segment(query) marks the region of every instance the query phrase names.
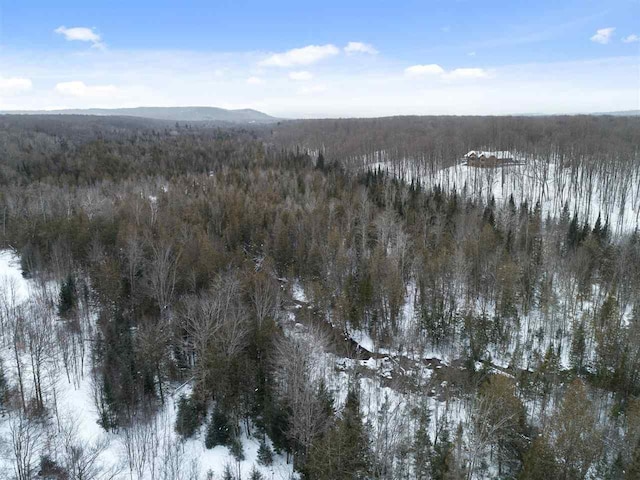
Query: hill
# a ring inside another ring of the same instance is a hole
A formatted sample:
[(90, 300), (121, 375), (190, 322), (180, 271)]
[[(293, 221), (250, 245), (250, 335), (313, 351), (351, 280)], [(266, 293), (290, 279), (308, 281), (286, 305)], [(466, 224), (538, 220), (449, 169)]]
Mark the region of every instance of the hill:
[(99, 108), (26, 111), (7, 111), (1, 113), (10, 114), (24, 114), (31, 115), (35, 114), (62, 115), (84, 115), (107, 116), (128, 116), (162, 120), (186, 122), (218, 122), (241, 123), (269, 123), (278, 121), (278, 119), (257, 110), (247, 109), (229, 110), (216, 107), (189, 106), (185, 107), (146, 107), (103, 109)]

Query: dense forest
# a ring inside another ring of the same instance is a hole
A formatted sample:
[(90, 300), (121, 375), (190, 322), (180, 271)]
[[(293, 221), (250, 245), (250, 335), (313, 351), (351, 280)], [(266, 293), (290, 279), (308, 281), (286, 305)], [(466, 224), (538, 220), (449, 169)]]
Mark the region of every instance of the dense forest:
[[(398, 117), (377, 119), (286, 121), (271, 125), (226, 127), (117, 117), (0, 116), (0, 478), (68, 480), (117, 479), (434, 479), (596, 479), (629, 480), (640, 476), (640, 118), (600, 116), (550, 117)], [(511, 151), (518, 164), (475, 169), (460, 160), (471, 149)]]

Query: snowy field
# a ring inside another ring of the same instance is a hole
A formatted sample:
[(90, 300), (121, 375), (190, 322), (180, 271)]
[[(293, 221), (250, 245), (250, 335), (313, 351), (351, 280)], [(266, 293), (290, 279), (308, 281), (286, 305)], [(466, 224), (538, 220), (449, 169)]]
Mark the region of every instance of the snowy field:
[(479, 199), (487, 203), (493, 197), (499, 206), (512, 195), (517, 207), (522, 202), (527, 201), (531, 209), (540, 201), (543, 218), (547, 215), (558, 218), (566, 203), (572, 216), (575, 211), (581, 221), (588, 221), (592, 227), (600, 214), (603, 225), (608, 218), (611, 231), (616, 234), (631, 232), (640, 227), (640, 169), (634, 169), (632, 174), (617, 178), (615, 174), (606, 170), (604, 166), (597, 168), (562, 168), (558, 162), (523, 156), (516, 156), (515, 160), (517, 164), (486, 168), (468, 166), (463, 162), (447, 168), (428, 171), (418, 163), (409, 160), (401, 163), (384, 160), (368, 164), (366, 168), (372, 171), (381, 170), (410, 182), (418, 180), (424, 188), (432, 188), (438, 185), (446, 192), (456, 190), (459, 194)]

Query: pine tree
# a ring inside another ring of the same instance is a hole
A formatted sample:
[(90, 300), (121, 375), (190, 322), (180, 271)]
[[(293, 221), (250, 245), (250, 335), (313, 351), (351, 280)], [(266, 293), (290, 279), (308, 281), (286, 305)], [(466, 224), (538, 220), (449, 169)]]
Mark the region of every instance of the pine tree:
[(361, 416), (357, 391), (350, 390), (347, 395), (347, 399), (341, 417), (333, 428), (313, 444), (308, 456), (308, 460), (304, 468), (306, 478), (316, 480), (359, 480), (369, 478), (370, 474), (370, 449), (368, 436)]
[(574, 250), (578, 246), (580, 239), (580, 234), (578, 224), (578, 220), (577, 213), (575, 213), (569, 225), (567, 236), (567, 245), (569, 250)]
[(318, 388), (318, 398), (322, 407), (321, 411), (323, 416), (328, 419), (334, 416), (334, 402), (333, 397), (331, 393), (328, 389), (323, 379), (322, 379)]
[(222, 476), (222, 480), (235, 480), (232, 471), (231, 465), (227, 462), (224, 467), (223, 473)]
[(445, 428), (440, 434), (438, 439), (434, 443), (432, 459), (431, 460), (431, 475), (433, 480), (445, 480), (448, 476), (451, 466), (453, 451), (452, 453), (453, 446), (449, 437), (449, 431)]
[(586, 350), (586, 335), (584, 323), (580, 322), (575, 330), (574, 330), (571, 344), (570, 359), (571, 366), (577, 373), (581, 373), (583, 369), (584, 358)]
[(235, 437), (231, 441), (229, 449), (231, 454), (237, 462), (244, 461), (245, 457), (243, 445), (239, 438)]
[(208, 450), (219, 445), (229, 445), (230, 439), (230, 429), (228, 419), (224, 412), (216, 406), (211, 416), (210, 422), (207, 427), (207, 431), (205, 439), (205, 445)]
[(545, 437), (542, 435), (534, 439), (529, 449), (525, 454), (523, 460), (523, 467), (518, 478), (520, 480), (547, 480), (559, 478), (559, 471), (554, 454)]
[(75, 281), (72, 275), (69, 275), (61, 284), (59, 296), (58, 309), (58, 313), (60, 317), (64, 317), (70, 313), (75, 308), (77, 301), (77, 295)]
[(345, 455), (346, 471), (350, 471), (354, 478), (366, 478), (369, 467), (370, 456), (368, 436), (364, 426), (360, 410), (360, 405), (358, 393), (352, 388), (348, 393), (340, 425), (341, 433), (344, 439), (345, 445), (350, 452)]
[(250, 473), (249, 480), (264, 480), (264, 477), (260, 472), (255, 465), (254, 465)]
[(258, 463), (263, 466), (271, 466), (273, 462), (273, 453), (271, 449), (265, 441), (261, 442), (257, 453)]
[(175, 430), (180, 436), (186, 439), (192, 437), (202, 421), (203, 407), (191, 397), (185, 397), (183, 394), (178, 401), (178, 409), (176, 421)]
[(599, 240), (603, 239), (602, 238), (601, 236), (602, 234), (602, 226), (601, 217), (600, 213), (599, 213), (595, 224), (592, 231), (592, 235)]
[(416, 479), (428, 479), (430, 475), (430, 461), (432, 453), (431, 450), (431, 443), (429, 435), (430, 413), (428, 407), (428, 403), (424, 402), (419, 408), (418, 419), (418, 427), (414, 436), (413, 449), (413, 455), (414, 471)]
[(0, 412), (4, 411), (5, 406), (7, 398), (8, 388), (8, 384), (5, 373), (4, 367), (2, 362), (2, 358), (0, 358)]
[(581, 244), (582, 243), (588, 239), (591, 231), (588, 221), (585, 221), (581, 232), (579, 235), (579, 242), (577, 243)]

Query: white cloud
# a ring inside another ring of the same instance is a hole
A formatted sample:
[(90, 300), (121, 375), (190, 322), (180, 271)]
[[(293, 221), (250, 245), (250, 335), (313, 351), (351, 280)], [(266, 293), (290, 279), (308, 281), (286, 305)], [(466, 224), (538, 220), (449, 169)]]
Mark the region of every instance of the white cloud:
[(362, 53), (374, 55), (380, 53), (370, 44), (359, 42), (355, 42), (351, 41), (344, 47), (344, 51), (348, 54)]
[(640, 36), (639, 36), (635, 34), (631, 34), (621, 40), (625, 43), (629, 43), (640, 42)]
[(415, 65), (408, 67), (404, 71), (406, 75), (414, 77), (419, 76), (427, 76), (441, 75), (445, 73), (445, 71), (440, 65), (436, 64), (424, 64), (422, 65)]
[(252, 76), (248, 78), (247, 77), (246, 83), (252, 85), (258, 85), (264, 83), (262, 78), (256, 76)]
[(56, 83), (55, 91), (61, 94), (76, 97), (102, 97), (114, 95), (119, 90), (113, 85), (95, 85), (89, 86), (81, 81), (71, 81), (67, 82)]
[(443, 78), (450, 80), (467, 79), (477, 79), (488, 78), (490, 75), (488, 71), (484, 69), (480, 68), (458, 68), (444, 74)]
[(298, 94), (303, 95), (307, 95), (321, 93), (327, 91), (327, 87), (325, 85), (319, 84), (315, 84), (317, 85), (312, 85), (303, 87), (299, 89), (298, 90)]
[(300, 48), (291, 49), (285, 52), (274, 54), (259, 62), (259, 66), (272, 67), (289, 67), (299, 65), (309, 65), (317, 62), (332, 56), (338, 55), (340, 51), (335, 45), (331, 44), (325, 45), (311, 45)]
[(448, 72), (438, 64), (424, 64), (422, 65), (415, 65), (408, 67), (404, 70), (406, 76), (411, 77), (425, 77), (438, 78), (444, 80), (480, 79), (487, 78), (491, 76), (488, 70), (480, 68), (457, 68)]
[(312, 80), (313, 76), (310, 72), (306, 71), (293, 71), (295, 72), (290, 72), (288, 76), (290, 80), (299, 81), (307, 81)]
[(53, 32), (63, 35), (67, 41), (75, 41), (90, 42), (95, 47), (100, 48), (105, 47), (101, 40), (101, 36), (91, 28), (83, 27), (74, 27), (68, 28), (64, 26), (60, 26)]
[(0, 76), (0, 92), (8, 94), (9, 93), (19, 93), (27, 91), (32, 88), (32, 82), (29, 78), (9, 77), (4, 77)]
[(598, 29), (594, 35), (590, 37), (591, 41), (602, 44), (606, 44), (610, 42), (612, 36), (615, 30), (615, 27), (608, 27), (606, 28)]

